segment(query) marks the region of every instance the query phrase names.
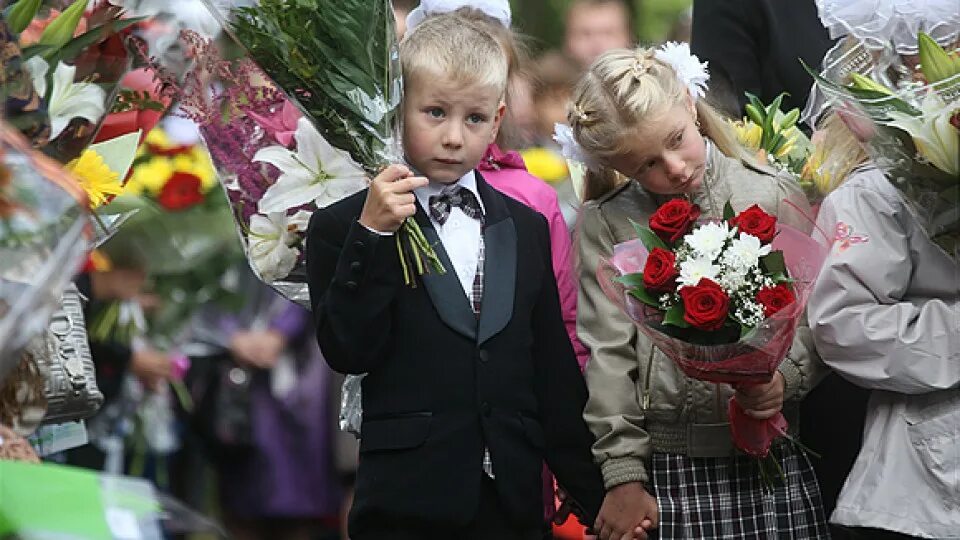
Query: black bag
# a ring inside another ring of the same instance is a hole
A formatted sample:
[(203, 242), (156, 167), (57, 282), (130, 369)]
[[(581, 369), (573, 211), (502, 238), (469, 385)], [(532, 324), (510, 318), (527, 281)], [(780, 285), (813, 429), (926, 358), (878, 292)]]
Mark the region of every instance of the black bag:
[(234, 453), (249, 449), (253, 443), (250, 387), (256, 370), (238, 364), (229, 354), (191, 359), (191, 369), (186, 381), (193, 397), (195, 406), (191, 423), (213, 454)]

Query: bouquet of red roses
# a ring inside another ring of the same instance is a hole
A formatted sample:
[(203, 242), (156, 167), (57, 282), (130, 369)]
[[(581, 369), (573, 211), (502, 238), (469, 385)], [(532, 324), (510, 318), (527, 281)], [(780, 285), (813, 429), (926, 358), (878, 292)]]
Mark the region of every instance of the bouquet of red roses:
[[(598, 278), (608, 296), (622, 307), (638, 326), (688, 376), (699, 380), (732, 384), (756, 384), (768, 382), (791, 347), (809, 290), (821, 267), (825, 253), (818, 243), (805, 233), (781, 223), (755, 205), (738, 214), (727, 203), (722, 220), (700, 220), (700, 208), (683, 199), (673, 199), (662, 206), (649, 218), (649, 227), (634, 224), (640, 239), (615, 246), (613, 256), (598, 269)], [(765, 457), (774, 438), (785, 434), (786, 422), (781, 414), (762, 422), (748, 417), (733, 398), (728, 406), (735, 445), (752, 456)]]

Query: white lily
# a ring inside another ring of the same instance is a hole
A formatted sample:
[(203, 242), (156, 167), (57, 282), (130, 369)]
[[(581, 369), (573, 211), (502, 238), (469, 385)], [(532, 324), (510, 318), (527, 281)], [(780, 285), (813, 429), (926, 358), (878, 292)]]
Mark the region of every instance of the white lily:
[(921, 104), (921, 116), (913, 116), (895, 111), (890, 112), (891, 121), (886, 122), (887, 125), (901, 129), (910, 134), (916, 145), (919, 154), (937, 168), (955, 177), (960, 175), (960, 131), (950, 124), (951, 114), (957, 111), (960, 104), (954, 102), (947, 104), (934, 92), (929, 92)]
[[(98, 122), (105, 112), (106, 92), (96, 84), (84, 82), (74, 82), (76, 67), (59, 61), (52, 77), (52, 89), (47, 104), (51, 125), (50, 139), (54, 139), (60, 135), (74, 117), (81, 117), (93, 123)], [(47, 88), (46, 77), (50, 66), (41, 58), (36, 56), (25, 62), (25, 66), (30, 73), (33, 84), (38, 95), (45, 96)]]
[(349, 154), (333, 147), (326, 141), (306, 118), (300, 118), (294, 136), (296, 143), (296, 152), (281, 146), (272, 146), (259, 150), (254, 156), (253, 160), (272, 164), (281, 170), (281, 175), (273, 185), (268, 188), (259, 202), (259, 210), (263, 213), (281, 212), (312, 202), (321, 208), (340, 200), (365, 188), (367, 183), (363, 169), (350, 158)]
[(249, 257), (261, 278), (268, 283), (287, 277), (294, 268), (300, 256), (300, 250), (292, 246), (298, 241), (297, 233), (305, 230), (311, 214), (305, 211), (300, 211), (290, 217), (284, 212), (278, 212), (265, 215), (257, 214), (251, 216), (248, 240), (249, 244)]

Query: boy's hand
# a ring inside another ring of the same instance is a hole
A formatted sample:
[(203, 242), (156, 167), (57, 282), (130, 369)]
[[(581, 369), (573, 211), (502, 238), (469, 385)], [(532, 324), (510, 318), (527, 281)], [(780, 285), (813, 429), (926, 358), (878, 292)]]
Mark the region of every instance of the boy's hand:
[(630, 482), (616, 486), (607, 492), (594, 526), (594, 530), (600, 540), (623, 540), (632, 539), (647, 540), (647, 531), (657, 527), (659, 519), (657, 502), (646, 490), (641, 482)]
[(769, 383), (754, 385), (745, 385), (736, 387), (735, 398), (746, 414), (751, 417), (760, 420), (766, 419), (771, 417), (781, 410), (783, 404), (785, 383), (782, 374), (778, 371)]
[(408, 168), (402, 165), (391, 165), (378, 174), (371, 182), (359, 221), (366, 228), (379, 232), (396, 232), (400, 227), (405, 219), (416, 214), (416, 199), (412, 191), (417, 188), (427, 185), (428, 179), (421, 177), (413, 177)]

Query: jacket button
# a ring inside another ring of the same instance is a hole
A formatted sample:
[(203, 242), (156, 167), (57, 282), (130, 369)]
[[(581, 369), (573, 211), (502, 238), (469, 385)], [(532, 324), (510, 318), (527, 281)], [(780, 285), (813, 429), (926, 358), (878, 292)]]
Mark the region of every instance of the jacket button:
[(350, 268), (351, 272), (355, 274), (359, 274), (362, 269), (362, 265), (359, 261), (355, 261), (351, 263)]
[(357, 282), (353, 281), (348, 281), (344, 283), (344, 287), (348, 290), (352, 292), (354, 292), (358, 289), (358, 285)]
[(353, 246), (356, 250), (360, 251), (364, 249), (366, 244), (362, 241), (358, 240), (353, 243)]
[(491, 413), (491, 406), (488, 401), (483, 401), (480, 406), (482, 415), (486, 417), (489, 417)]
[(489, 361), (489, 355), (488, 351), (484, 350), (480, 350), (479, 353), (478, 357), (480, 362), (485, 363)]

